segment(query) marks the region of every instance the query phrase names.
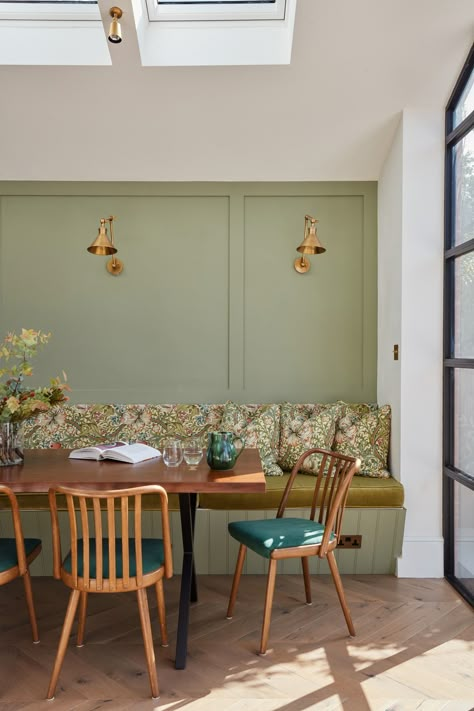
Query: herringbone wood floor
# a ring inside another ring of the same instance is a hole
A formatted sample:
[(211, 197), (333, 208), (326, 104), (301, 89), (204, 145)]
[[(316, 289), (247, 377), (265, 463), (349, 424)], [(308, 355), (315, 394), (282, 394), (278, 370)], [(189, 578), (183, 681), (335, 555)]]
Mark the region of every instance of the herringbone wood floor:
[[(350, 640), (331, 580), (324, 575), (312, 578), (313, 606), (305, 606), (302, 577), (280, 575), (277, 580), (268, 655), (256, 656), (261, 626), (265, 581), (263, 576), (243, 576), (233, 621), (224, 619), (231, 582), (230, 576), (202, 576), (199, 581), (200, 602), (192, 607), (187, 670), (175, 671), (173, 662), (179, 581), (178, 575), (165, 584), (171, 646), (165, 649), (155, 643), (161, 699), (153, 702), (150, 698), (135, 594), (90, 596), (85, 646), (78, 650), (71, 639), (54, 702), (43, 701), (69, 594), (63, 584), (45, 577), (32, 579), (39, 624), (41, 644), (32, 645), (21, 581), (15, 581), (0, 588), (0, 711), (90, 711), (94, 709), (196, 711), (216, 709), (220, 711), (305, 711), (309, 709), (356, 711), (471, 711), (474, 707), (474, 612), (444, 580), (405, 580), (387, 576), (344, 576), (344, 583), (358, 636)], [(149, 595), (155, 639), (159, 640), (155, 596)]]

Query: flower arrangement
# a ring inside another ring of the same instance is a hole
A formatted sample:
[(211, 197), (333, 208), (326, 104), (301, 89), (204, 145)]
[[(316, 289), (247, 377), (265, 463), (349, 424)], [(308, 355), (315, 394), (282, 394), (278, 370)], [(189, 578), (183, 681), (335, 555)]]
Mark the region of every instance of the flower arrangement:
[(25, 386), (25, 379), (33, 374), (33, 369), (30, 361), (36, 354), (39, 348), (48, 343), (52, 334), (23, 328), (20, 334), (8, 333), (4, 340), (0, 345), (0, 366), (4, 360), (7, 366), (0, 368), (0, 423), (19, 423), (49, 409), (53, 406), (68, 399), (63, 392), (70, 389), (66, 382), (66, 376), (63, 372), (64, 383), (58, 378), (52, 378), (48, 387), (33, 388)]

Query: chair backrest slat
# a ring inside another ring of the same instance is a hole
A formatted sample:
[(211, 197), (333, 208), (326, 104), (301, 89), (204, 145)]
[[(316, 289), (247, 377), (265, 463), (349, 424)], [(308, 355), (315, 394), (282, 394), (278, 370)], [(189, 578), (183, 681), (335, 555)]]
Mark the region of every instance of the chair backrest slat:
[(313, 494), (311, 509), (310, 517), (311, 521), (315, 519), (316, 511), (318, 507), (318, 499), (320, 495), (321, 487), (323, 480), (323, 474), (325, 470), (326, 466), (327, 459), (327, 455), (323, 455), (323, 460), (318, 472), (317, 478)]
[(67, 507), (69, 516), (70, 532), (71, 558), (71, 569), (74, 585), (77, 586), (78, 576), (78, 544), (77, 529), (76, 514), (74, 506), (74, 500), (72, 495), (69, 492), (66, 496)]
[(136, 572), (137, 582), (140, 587), (143, 583), (143, 568), (142, 551), (141, 540), (142, 536), (141, 531), (141, 495), (137, 494), (135, 497), (135, 518), (134, 522), (135, 532), (135, 545), (136, 567)]
[(89, 588), (90, 570), (90, 539), (87, 506), (85, 497), (79, 496), (79, 501), (81, 517), (82, 534), (83, 544), (83, 571), (84, 585), (87, 590)]
[(102, 590), (103, 584), (103, 544), (102, 523), (102, 519), (100, 503), (100, 499), (95, 498), (93, 499), (94, 521), (96, 547), (96, 586), (98, 591)]
[(115, 523), (115, 519), (114, 498), (107, 498), (107, 527), (109, 555), (109, 585), (111, 590), (116, 590), (116, 546)]
[[(159, 494), (161, 500), (162, 516), (162, 534), (164, 553), (164, 561), (161, 565), (157, 563), (157, 572), (166, 577), (171, 577), (173, 572), (169, 523), (168, 498), (165, 489), (157, 484), (126, 489), (105, 491), (57, 486), (50, 489), (49, 494), (53, 524), (53, 551), (56, 577), (61, 577), (62, 573), (60, 528), (57, 523), (57, 513), (56, 494), (62, 494), (66, 496), (71, 538), (71, 575), (74, 586), (82, 590), (94, 589), (98, 591), (106, 590), (113, 591), (128, 588), (138, 588), (150, 583), (144, 582), (142, 545), (142, 494)], [(76, 514), (74, 503), (77, 497), (79, 508), (83, 542), (83, 566), (79, 570), (78, 555), (78, 536)], [(92, 568), (92, 535), (87, 506), (92, 500), (95, 546), (95, 572)], [(134, 531), (135, 547), (130, 550), (130, 525), (129, 521), (130, 507), (129, 499), (134, 496)], [(109, 567), (107, 579), (104, 575), (104, 537), (108, 538), (108, 551)], [(120, 498), (120, 514), (115, 515), (115, 502)], [(131, 564), (133, 553), (135, 557), (136, 570), (131, 572)], [(106, 510), (104, 518), (101, 504), (102, 500), (106, 501)], [(121, 570), (117, 578), (118, 567), (117, 556), (121, 559)]]
[(129, 525), (128, 516), (129, 514), (128, 497), (124, 496), (121, 499), (121, 517), (122, 539), (122, 575), (124, 587), (128, 587), (130, 583), (130, 574), (129, 551)]

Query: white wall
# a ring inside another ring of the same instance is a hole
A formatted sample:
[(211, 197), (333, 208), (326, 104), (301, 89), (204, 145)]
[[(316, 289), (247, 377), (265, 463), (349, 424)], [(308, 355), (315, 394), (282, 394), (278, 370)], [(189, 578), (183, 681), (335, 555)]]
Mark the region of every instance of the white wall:
[(378, 370), (377, 374), (378, 392), (378, 402), (382, 404), (389, 403), (392, 409), (392, 423), (390, 457), (390, 470), (396, 479), (400, 479), (400, 360), (394, 362), (393, 355), (394, 344), (401, 345), (401, 245), (402, 223), (402, 178), (403, 121), (401, 116), (394, 140), (383, 167), (378, 189)]
[[(405, 488), (405, 503), (407, 514), (403, 552), (398, 564), (398, 575), (402, 577), (441, 577), (443, 573), (443, 549), (441, 512), (442, 494), (442, 326), (443, 260), (443, 179), (444, 111), (404, 110), (402, 121), (382, 172), (379, 191), (379, 334), (378, 401), (393, 403), (395, 422), (392, 439), (392, 463), (399, 466), (399, 477)], [(400, 360), (398, 364), (393, 362), (390, 350), (398, 335), (400, 339)]]

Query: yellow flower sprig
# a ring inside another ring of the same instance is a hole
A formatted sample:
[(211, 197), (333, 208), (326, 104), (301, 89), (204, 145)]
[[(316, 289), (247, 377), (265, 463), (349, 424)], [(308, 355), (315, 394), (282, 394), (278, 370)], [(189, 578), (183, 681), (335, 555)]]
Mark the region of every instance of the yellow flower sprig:
[(19, 422), (35, 416), (43, 411), (47, 411), (53, 406), (68, 399), (63, 392), (69, 389), (66, 375), (63, 371), (63, 382), (59, 377), (51, 379), (49, 386), (40, 388), (28, 388), (24, 386), (24, 379), (32, 375), (33, 369), (30, 361), (36, 354), (39, 348), (48, 343), (52, 334), (23, 328), (20, 334), (9, 332), (0, 346), (0, 363), (2, 359), (8, 365), (0, 368), (0, 379), (5, 379), (0, 385), (0, 422)]

